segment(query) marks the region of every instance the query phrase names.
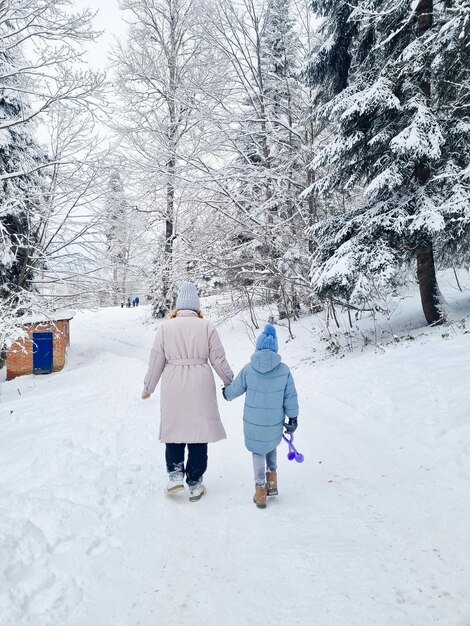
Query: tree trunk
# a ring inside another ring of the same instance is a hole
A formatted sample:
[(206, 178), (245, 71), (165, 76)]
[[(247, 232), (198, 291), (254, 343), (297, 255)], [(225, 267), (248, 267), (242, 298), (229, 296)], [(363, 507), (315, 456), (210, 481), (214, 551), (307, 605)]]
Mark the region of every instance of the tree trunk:
[(166, 312), (170, 311), (172, 307), (171, 279), (173, 262), (173, 250), (174, 228), (173, 220), (167, 216), (165, 224), (165, 266), (163, 274), (163, 299)]
[[(308, 196), (308, 212), (309, 220), (308, 227), (311, 227), (318, 222), (317, 201), (314, 193), (310, 192)], [(309, 168), (307, 168), (307, 186), (311, 186), (315, 180), (315, 173)], [(313, 255), (316, 246), (311, 236), (309, 234), (308, 241), (308, 250), (310, 255)]]
[(174, 181), (176, 162), (173, 157), (167, 162), (167, 170), (168, 180), (166, 188), (166, 205), (165, 227), (164, 266), (162, 272), (162, 293), (158, 304), (153, 313), (154, 317), (163, 318), (171, 310), (173, 303), (172, 285), (171, 285), (173, 270), (173, 246), (175, 237), (174, 226), (174, 196), (175, 194)]
[(286, 300), (284, 294), (284, 289), (279, 279), (276, 279), (274, 283), (275, 289), (274, 291), (275, 299), (278, 311), (278, 316), (279, 320), (289, 319), (289, 312), (287, 306)]
[[(118, 280), (118, 271), (116, 265), (114, 265), (113, 270), (113, 281), (112, 288), (113, 292), (112, 301), (115, 307), (119, 305)], [(121, 290), (121, 299), (125, 296), (122, 292), (122, 288)]]
[(173, 248), (175, 237), (175, 208), (174, 204), (175, 196), (176, 155), (177, 141), (177, 131), (179, 123), (177, 109), (177, 93), (178, 87), (177, 60), (180, 53), (177, 41), (177, 32), (179, 28), (178, 17), (178, 3), (174, 4), (170, 1), (168, 5), (169, 12), (168, 19), (170, 27), (169, 40), (169, 49), (167, 59), (169, 75), (168, 112), (169, 117), (168, 138), (168, 145), (171, 155), (167, 163), (166, 207), (165, 230), (165, 263), (162, 282), (163, 289), (162, 300), (165, 313), (171, 310), (173, 303), (172, 285), (173, 269)]
[[(436, 277), (432, 240), (428, 238), (424, 243), (420, 243), (416, 250), (417, 266), (417, 274), (423, 311), (428, 324), (439, 324), (443, 322), (439, 298), (439, 290)], [(433, 26), (433, 0), (419, 0), (417, 11), (419, 37)], [(419, 184), (426, 185), (431, 175), (429, 164), (422, 161), (415, 164), (414, 175)], [(428, 76), (424, 73), (420, 86), (425, 96), (429, 99), (431, 94), (431, 87)]]
[(428, 324), (440, 324), (443, 322), (442, 313), (440, 306), (439, 293), (436, 276), (433, 249), (432, 242), (427, 243), (416, 248), (417, 268), (417, 274), (423, 311)]

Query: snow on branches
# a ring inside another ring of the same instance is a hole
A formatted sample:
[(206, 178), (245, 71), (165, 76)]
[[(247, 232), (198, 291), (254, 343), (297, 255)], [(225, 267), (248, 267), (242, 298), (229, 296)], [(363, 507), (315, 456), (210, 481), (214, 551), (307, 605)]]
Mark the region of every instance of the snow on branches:
[(379, 275), (383, 288), (394, 289), (401, 266), (416, 258), (424, 313), (429, 323), (441, 319), (434, 265), (434, 250), (469, 250), (469, 244), (455, 245), (456, 238), (468, 240), (468, 208), (470, 201), (467, 171), (470, 155), (468, 125), (470, 111), (468, 103), (470, 33), (467, 10), (459, 1), (453, 8), (427, 0), (417, 0), (413, 3), (371, 1), (357, 5), (345, 23), (344, 9), (318, 1), (324, 17), (319, 33), (342, 33), (349, 61), (346, 86), (331, 95), (331, 77), (313, 72), (311, 76), (317, 99), (324, 101), (319, 116), (329, 133), (328, 140), (310, 164), (317, 173), (313, 190), (324, 196), (340, 189), (350, 197), (342, 216), (325, 221), (322, 226), (311, 231), (317, 246), (312, 261), (312, 285), (319, 294), (337, 290), (346, 298), (361, 298), (361, 290), (371, 289), (372, 282), (363, 279)]

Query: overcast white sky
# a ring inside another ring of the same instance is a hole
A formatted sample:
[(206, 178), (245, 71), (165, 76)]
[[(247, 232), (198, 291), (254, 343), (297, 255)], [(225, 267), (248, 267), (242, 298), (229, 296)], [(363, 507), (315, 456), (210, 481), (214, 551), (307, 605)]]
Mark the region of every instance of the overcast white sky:
[(94, 24), (96, 30), (104, 31), (100, 38), (95, 42), (90, 44), (90, 50), (86, 58), (95, 69), (103, 68), (106, 64), (108, 51), (115, 37), (122, 38), (126, 32), (127, 26), (122, 17), (122, 13), (119, 9), (118, 4), (118, 0), (76, 0), (76, 6), (78, 10), (88, 7), (94, 11), (98, 11)]

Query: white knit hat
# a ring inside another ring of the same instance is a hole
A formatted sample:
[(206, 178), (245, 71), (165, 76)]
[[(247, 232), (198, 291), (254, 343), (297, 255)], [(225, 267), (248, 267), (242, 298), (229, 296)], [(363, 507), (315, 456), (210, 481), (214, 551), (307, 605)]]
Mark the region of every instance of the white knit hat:
[(196, 286), (191, 282), (186, 282), (181, 285), (179, 290), (176, 302), (176, 309), (181, 310), (181, 309), (199, 311), (201, 308), (200, 301), (198, 295)]

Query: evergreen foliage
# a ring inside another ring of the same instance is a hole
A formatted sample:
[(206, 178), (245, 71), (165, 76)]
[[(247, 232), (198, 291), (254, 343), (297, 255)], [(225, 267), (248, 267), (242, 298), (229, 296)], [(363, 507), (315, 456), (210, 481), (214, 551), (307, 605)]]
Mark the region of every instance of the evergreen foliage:
[[(30, 86), (27, 78), (21, 75), (15, 75), (15, 69), (25, 63), (18, 51), (11, 53), (6, 47), (0, 51), (0, 297), (4, 306), (7, 301), (11, 307), (17, 301), (22, 290), (30, 291), (33, 287), (33, 279), (35, 271), (42, 261), (40, 228), (41, 214), (44, 210), (47, 180), (43, 171), (37, 168), (47, 162), (47, 157), (32, 136), (32, 122), (24, 122), (31, 111), (24, 93)], [(0, 32), (0, 44), (7, 33), (11, 30), (7, 23)]]
[[(317, 245), (312, 264), (312, 285), (320, 296), (332, 295), (354, 303), (363, 303), (377, 287), (393, 289), (400, 276), (399, 269), (416, 258), (424, 312), (429, 323), (441, 319), (432, 248), (466, 252), (470, 221), (468, 174), (469, 149), (468, 82), (469, 21), (464, 4), (434, 6), (427, 0), (411, 3), (403, 1), (357, 2), (348, 19), (354, 32), (347, 46), (347, 55), (351, 57), (346, 86), (331, 98), (335, 81), (326, 65), (314, 65), (309, 77), (318, 88), (317, 97), (325, 102), (318, 113), (331, 132), (331, 139), (319, 152), (309, 167), (322, 171), (314, 186), (316, 193), (326, 194), (339, 187), (349, 194), (350, 208), (313, 228), (311, 233)], [(322, 11), (324, 16), (323, 31), (338, 33), (344, 26), (344, 14), (329, 3), (312, 3)]]

